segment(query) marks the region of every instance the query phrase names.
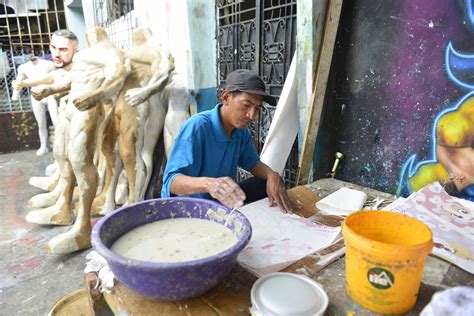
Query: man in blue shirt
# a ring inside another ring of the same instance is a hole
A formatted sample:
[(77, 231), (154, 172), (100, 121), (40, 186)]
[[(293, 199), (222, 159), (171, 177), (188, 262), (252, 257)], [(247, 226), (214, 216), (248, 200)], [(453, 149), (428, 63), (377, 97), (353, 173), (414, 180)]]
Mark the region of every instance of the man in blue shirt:
[[(226, 87), (221, 96), (223, 102), (216, 105), (214, 109), (196, 114), (189, 119), (182, 127), (175, 140), (165, 171), (161, 196), (166, 197), (177, 195), (186, 195), (217, 200), (229, 208), (239, 207), (244, 204), (268, 197), (271, 206), (277, 205), (285, 212), (292, 212), (290, 203), (280, 175), (261, 161), (253, 145), (250, 133), (247, 127), (257, 115), (262, 106), (264, 101), (272, 105), (276, 105), (276, 100), (265, 92), (264, 82), (254, 73), (248, 70), (240, 69), (230, 73), (226, 79)], [(238, 166), (250, 172), (255, 177), (242, 181), (239, 185), (235, 182)]]

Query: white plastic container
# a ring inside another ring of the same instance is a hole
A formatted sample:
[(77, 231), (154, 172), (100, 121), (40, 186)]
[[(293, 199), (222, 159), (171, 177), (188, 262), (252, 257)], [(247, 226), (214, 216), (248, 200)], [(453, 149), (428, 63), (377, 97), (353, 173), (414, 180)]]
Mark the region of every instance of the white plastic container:
[(252, 287), (251, 292), (251, 300), (252, 306), (250, 310), (252, 316), (283, 315), (304, 316), (311, 315), (319, 316), (323, 315), (328, 305), (328, 297), (321, 285), (310, 278), (305, 276), (291, 273), (275, 272), (264, 276), (257, 280)]

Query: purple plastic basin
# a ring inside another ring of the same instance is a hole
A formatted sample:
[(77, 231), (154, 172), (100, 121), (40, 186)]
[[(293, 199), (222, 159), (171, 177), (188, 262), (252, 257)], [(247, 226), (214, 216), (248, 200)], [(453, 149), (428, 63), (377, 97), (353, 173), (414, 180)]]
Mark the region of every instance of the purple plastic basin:
[(95, 250), (104, 257), (118, 280), (137, 293), (144, 296), (164, 300), (179, 300), (198, 296), (208, 291), (220, 282), (231, 270), (237, 259), (239, 253), (249, 241), (251, 236), (251, 226), (248, 220), (242, 213), (235, 211), (228, 223), (227, 227), (233, 231), (237, 237), (238, 241), (234, 246), (216, 255), (202, 259), (175, 263), (157, 263), (134, 260), (119, 255), (109, 250), (114, 242), (121, 236), (136, 227), (159, 220), (174, 218), (188, 217), (205, 219), (224, 224), (227, 215), (231, 210), (213, 201), (203, 199), (179, 197), (147, 200), (118, 209), (102, 218), (94, 227), (92, 233), (92, 244)]

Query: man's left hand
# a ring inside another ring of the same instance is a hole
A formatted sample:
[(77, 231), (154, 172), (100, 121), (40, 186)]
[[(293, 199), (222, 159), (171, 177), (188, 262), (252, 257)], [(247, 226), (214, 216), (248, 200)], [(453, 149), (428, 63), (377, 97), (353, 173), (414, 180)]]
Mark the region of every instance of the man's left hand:
[(282, 180), (278, 173), (272, 172), (267, 178), (267, 183), (266, 188), (269, 201), (269, 205), (272, 206), (278, 205), (285, 213), (293, 213), (290, 201), (285, 188)]

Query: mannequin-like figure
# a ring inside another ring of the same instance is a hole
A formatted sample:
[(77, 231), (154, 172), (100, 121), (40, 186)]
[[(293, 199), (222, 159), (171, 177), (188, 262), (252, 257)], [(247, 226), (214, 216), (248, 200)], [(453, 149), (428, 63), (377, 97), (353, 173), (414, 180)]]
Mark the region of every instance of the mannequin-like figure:
[[(105, 182), (102, 192), (94, 201), (93, 210), (94, 214), (106, 214), (115, 208), (115, 194), (122, 161), (128, 178), (128, 203), (130, 204), (144, 199), (145, 193), (150, 180), (153, 167), (153, 152), (160, 134), (163, 129), (166, 152), (170, 151), (174, 138), (183, 122), (189, 117), (189, 102), (188, 91), (174, 70), (174, 59), (168, 51), (159, 45), (148, 28), (139, 28), (134, 31), (133, 36), (135, 47), (125, 53), (132, 64), (132, 71), (127, 78), (121, 93), (118, 98), (115, 113), (113, 126), (106, 135), (104, 142), (104, 155), (106, 159), (106, 171)], [(114, 138), (120, 135), (119, 146), (120, 160), (113, 152), (115, 142)]]
[[(44, 81), (38, 81), (38, 79), (47, 77), (48, 74), (56, 69), (53, 62), (41, 59), (33, 55), (29, 61), (23, 64), (18, 67), (18, 74), (16, 80), (12, 81), (12, 86), (16, 91), (12, 97), (14, 101), (23, 87), (34, 86)], [(40, 142), (40, 148), (37, 150), (36, 155), (40, 156), (48, 152), (48, 131), (46, 113), (46, 106), (48, 109), (53, 125), (56, 126), (57, 118), (57, 102), (53, 95), (38, 101), (31, 96), (31, 103), (34, 115), (37, 122)]]
[[(61, 29), (54, 32), (51, 37), (50, 48), (53, 63), (56, 70), (49, 73), (41, 78), (23, 80), (21, 84), (24, 87), (35, 87), (40, 85), (49, 84), (59, 85), (67, 79), (72, 66), (72, 60), (74, 55), (78, 49), (78, 38), (74, 33), (68, 30)], [(59, 178), (59, 171), (55, 162), (47, 167), (49, 172), (53, 171), (53, 176), (49, 177), (31, 177), (29, 183), (32, 185), (39, 188), (50, 191), (56, 186)], [(58, 108), (58, 121), (61, 121), (61, 112)], [(54, 98), (58, 99), (59, 98), (56, 94)]]
[(174, 72), (172, 72), (162, 95), (163, 102), (167, 104), (168, 108), (165, 120), (163, 133), (165, 150), (167, 157), (169, 157), (174, 140), (182, 125), (190, 116), (190, 102), (188, 90), (179, 76)]
[[(168, 52), (156, 44), (149, 29), (145, 28), (137, 28), (133, 33), (134, 48), (127, 51), (126, 55), (131, 62), (132, 70), (124, 82), (124, 86), (117, 100), (113, 121), (103, 140), (102, 153), (105, 158), (106, 169), (104, 185), (101, 192), (94, 201), (93, 208), (93, 213), (103, 215), (115, 209), (115, 192), (119, 176), (122, 169), (122, 162), (128, 177), (129, 204), (142, 200), (152, 171), (152, 154), (163, 127), (166, 113), (166, 109), (161, 101), (159, 93), (165, 86), (169, 74), (174, 68), (173, 58)], [(120, 134), (119, 151), (115, 151), (115, 144)]]
[[(90, 216), (91, 205), (97, 189), (97, 171), (93, 161), (95, 152), (98, 122), (102, 119), (104, 110), (102, 104), (107, 100), (115, 98), (122, 87), (123, 81), (127, 74), (124, 55), (108, 38), (104, 29), (96, 27), (89, 30), (85, 35), (90, 48), (81, 51), (74, 56), (69, 83), (61, 86), (49, 86), (33, 91), (33, 96), (40, 99), (47, 95), (70, 89), (68, 102), (64, 110), (64, 120), (58, 123), (58, 134), (55, 138), (54, 152), (60, 171), (61, 194), (55, 205), (48, 208), (31, 211), (25, 219), (30, 222), (41, 224), (70, 225), (73, 220), (71, 203), (74, 186), (77, 180), (79, 195), (79, 208), (76, 220), (71, 230), (50, 240), (47, 245), (47, 250), (52, 253), (68, 253), (90, 247), (90, 235), (91, 231)], [(59, 135), (64, 137), (61, 141)]]

